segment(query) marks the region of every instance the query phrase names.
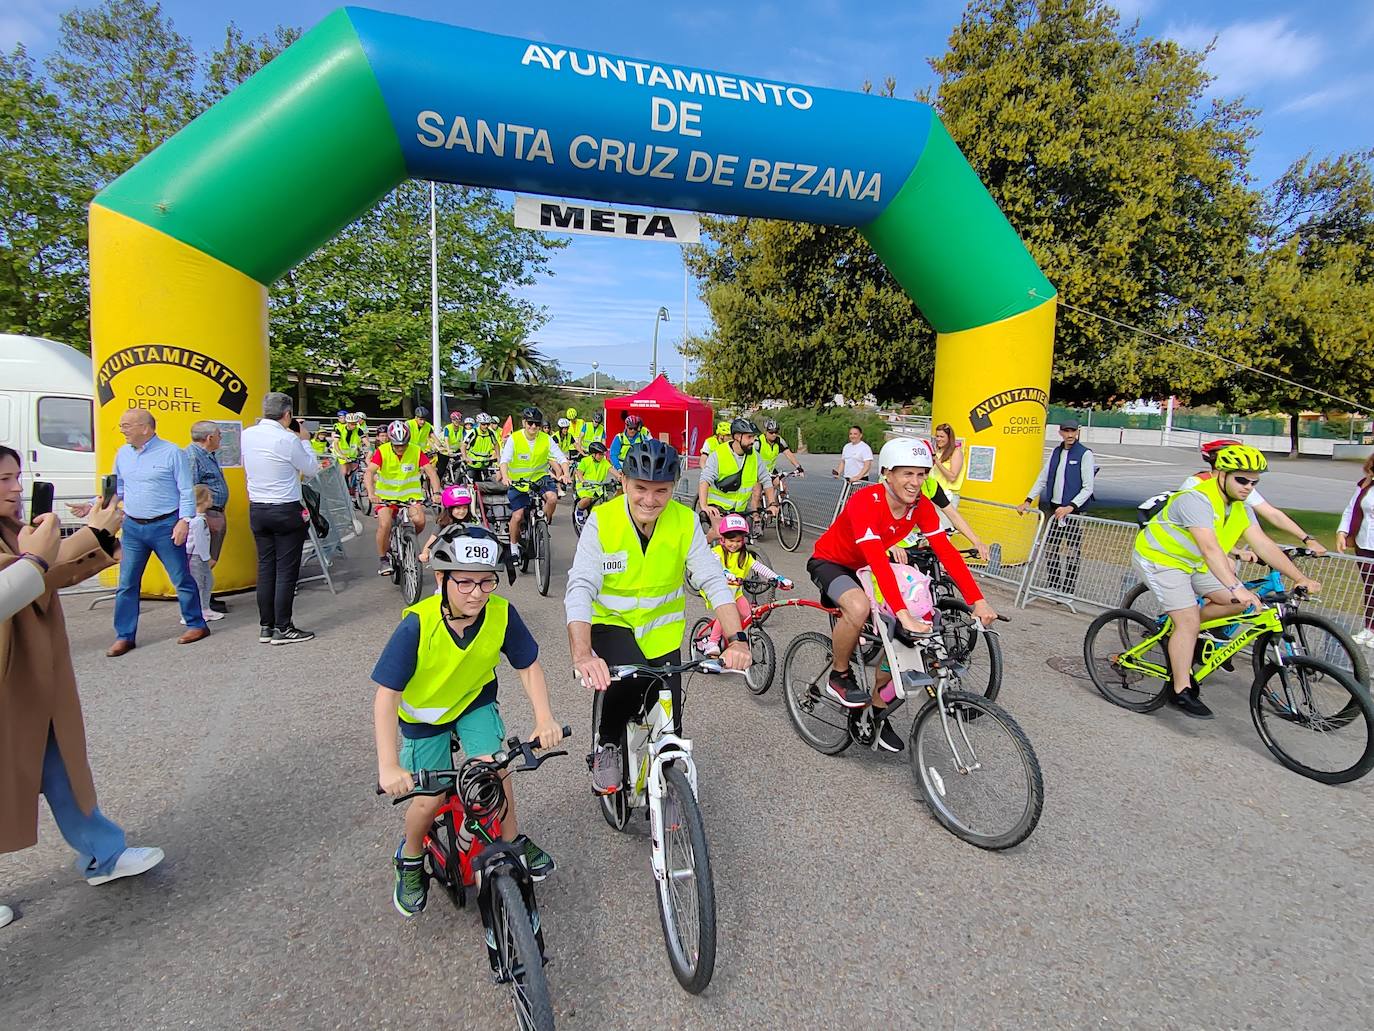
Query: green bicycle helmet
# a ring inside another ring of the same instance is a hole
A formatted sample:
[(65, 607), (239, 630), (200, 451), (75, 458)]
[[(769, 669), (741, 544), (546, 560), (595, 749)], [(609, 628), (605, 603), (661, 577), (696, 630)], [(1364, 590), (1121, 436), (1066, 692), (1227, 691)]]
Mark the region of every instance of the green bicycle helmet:
[(1235, 471), (1264, 472), (1267, 468), (1267, 458), (1259, 449), (1243, 444), (1235, 444), (1223, 448), (1216, 453), (1214, 467), (1217, 472)]

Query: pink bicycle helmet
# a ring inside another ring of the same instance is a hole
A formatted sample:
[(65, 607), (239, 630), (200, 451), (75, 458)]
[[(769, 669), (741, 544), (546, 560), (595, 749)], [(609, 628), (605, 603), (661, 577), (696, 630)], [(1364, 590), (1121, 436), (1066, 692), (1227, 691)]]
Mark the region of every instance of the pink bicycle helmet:
[(441, 497), (441, 507), (447, 509), (459, 505), (472, 505), (472, 495), (469, 487), (462, 485), (450, 485), (444, 488)]
[(719, 531), (721, 535), (736, 533), (749, 534), (749, 522), (741, 515), (732, 513), (723, 517), (719, 525)]

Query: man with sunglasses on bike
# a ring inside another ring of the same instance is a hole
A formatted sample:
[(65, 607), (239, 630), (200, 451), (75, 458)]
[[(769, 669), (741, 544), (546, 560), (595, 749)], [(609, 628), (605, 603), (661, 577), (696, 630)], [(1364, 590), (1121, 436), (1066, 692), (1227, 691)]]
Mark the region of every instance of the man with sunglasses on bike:
[[(490, 758), (504, 747), (506, 729), (498, 706), (496, 669), (503, 655), (514, 666), (534, 713), (534, 727), (530, 735), (543, 749), (555, 746), (562, 738), (561, 723), (553, 716), (537, 643), (513, 605), (493, 593), (499, 584), (497, 569), (502, 557), (502, 545), (483, 528), (452, 526), (442, 531), (431, 545), (430, 565), (435, 575), (437, 593), (408, 608), (375, 665), (374, 727), (380, 788), (393, 796), (413, 790), (413, 775), (426, 770), (452, 769), (455, 738), (468, 757)], [(425, 908), (427, 891), (422, 842), (445, 798), (421, 796), (411, 800), (405, 813), (404, 836), (396, 851), (393, 905), (404, 917), (414, 916)], [(512, 787), (502, 773), (507, 809), (502, 819), (502, 838), (517, 847), (533, 880), (542, 880), (555, 870), (554, 859), (519, 830)], [(397, 723), (402, 743), (397, 748)]]
[(709, 539), (716, 540), (721, 517), (731, 513), (742, 513), (758, 509), (762, 495), (766, 494), (769, 513), (776, 517), (779, 511), (774, 484), (765, 473), (765, 466), (755, 447), (759, 428), (748, 418), (738, 417), (730, 425), (730, 442), (716, 448), (703, 463), (698, 488), (698, 508), (707, 513), (710, 520)]
[[(1227, 555), (1243, 538), (1260, 559), (1312, 593), (1318, 592), (1321, 584), (1305, 576), (1261, 529), (1246, 504), (1267, 467), (1267, 457), (1256, 448), (1237, 444), (1217, 450), (1213, 464), (1215, 475), (1166, 498), (1135, 537), (1133, 562), (1164, 612), (1173, 618), (1174, 628), (1167, 645), (1173, 688), (1168, 700), (1190, 717), (1212, 719), (1213, 711), (1200, 700), (1198, 687), (1191, 681), (1191, 671), (1201, 623), (1234, 615), (1263, 603), (1243, 585)], [(1207, 599), (1200, 610), (1196, 598)]]
[[(730, 669), (744, 670), (751, 664), (751, 653), (724, 569), (709, 547), (692, 510), (671, 498), (681, 468), (677, 450), (658, 440), (636, 443), (626, 454), (622, 469), (626, 494), (595, 508), (585, 524), (568, 577), (565, 601), (571, 656), (577, 673), (588, 687), (605, 693), (592, 768), (593, 786), (598, 795), (620, 791), (622, 775), (621, 744), (627, 723), (643, 713), (647, 683), (642, 677), (611, 682), (608, 666), (623, 664), (677, 665), (686, 631), (685, 573), (705, 595), (729, 642), (721, 661)], [(680, 675), (666, 679), (673, 698), (675, 732), (680, 732), (681, 710)]]
[(853, 491), (836, 521), (817, 540), (806, 570), (826, 602), (842, 610), (831, 635), (833, 662), (825, 693), (845, 708), (862, 708), (872, 703), (869, 692), (858, 685), (850, 666), (862, 630), (870, 615), (870, 602), (858, 579), (858, 569), (870, 567), (880, 592), (905, 633), (918, 633), (923, 626), (907, 608), (888, 555), (917, 528), (927, 536), (929, 545), (971, 607), (973, 616), (988, 627), (998, 616), (982, 595), (960, 553), (940, 530), (939, 515), (922, 487), (934, 462), (930, 448), (922, 439), (895, 438), (886, 442), (879, 453), (880, 483)]
[[(522, 526), (533, 495), (536, 491), (543, 496), (545, 521), (552, 525), (559, 495), (557, 485), (569, 481), (566, 455), (554, 440), (541, 427), (545, 421), (542, 411), (530, 405), (522, 411), (523, 429), (512, 433), (503, 446), (500, 459), (501, 482), (508, 488), (508, 499), (511, 511), (509, 530), (513, 553), (519, 558), (519, 543)], [(525, 483), (524, 489), (516, 489), (516, 480)]]

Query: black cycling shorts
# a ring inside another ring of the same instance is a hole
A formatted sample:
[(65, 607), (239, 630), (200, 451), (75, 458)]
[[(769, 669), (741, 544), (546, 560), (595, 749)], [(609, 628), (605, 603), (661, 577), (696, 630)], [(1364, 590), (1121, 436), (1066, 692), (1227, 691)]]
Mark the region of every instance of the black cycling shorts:
[[(640, 718), (657, 695), (653, 689), (657, 681), (645, 676), (611, 683), (602, 700), (601, 723), (596, 729), (598, 744), (621, 744), (628, 721)], [(635, 663), (659, 666), (680, 663), (680, 649), (652, 658), (645, 657), (631, 629), (625, 627), (592, 624), (591, 641), (593, 652), (610, 666)], [(665, 679), (672, 693), (675, 733), (681, 734), (682, 691), (680, 673)]]
[(857, 579), (857, 571), (827, 560), (812, 557), (808, 562), (806, 568), (808, 575), (821, 594), (822, 603), (832, 606), (838, 605), (839, 598), (850, 589), (863, 590)]

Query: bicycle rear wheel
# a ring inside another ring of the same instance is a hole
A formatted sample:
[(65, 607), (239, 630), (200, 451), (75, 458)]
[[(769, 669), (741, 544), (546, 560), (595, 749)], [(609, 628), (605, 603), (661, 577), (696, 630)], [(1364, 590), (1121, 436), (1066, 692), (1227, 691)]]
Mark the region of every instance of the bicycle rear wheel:
[(1156, 622), (1133, 610), (1122, 608), (1110, 610), (1097, 617), (1089, 627), (1084, 639), (1083, 658), (1092, 681), (1105, 698), (1117, 705), (1138, 712), (1150, 712), (1163, 705), (1172, 686), (1166, 636), (1161, 638), (1132, 660), (1132, 669), (1122, 665), (1120, 659), (1123, 652), (1159, 634), (1160, 629)]
[(552, 558), (551, 537), (548, 525), (541, 520), (535, 524), (534, 531), (535, 553), (538, 593), (543, 596), (547, 596), (550, 587), (552, 568)]
[[(825, 693), (825, 688), (833, 663), (831, 640), (827, 635), (817, 632), (805, 632), (795, 637), (784, 653), (782, 673), (787, 712), (796, 731), (807, 744), (823, 754), (836, 756), (851, 744), (849, 711)], [(863, 670), (855, 668), (856, 676), (862, 677)]]
[(791, 499), (787, 498), (780, 503), (776, 526), (779, 542), (784, 549), (789, 552), (795, 552), (800, 545), (803, 536), (804, 526), (798, 507)]
[(520, 886), (508, 872), (498, 869), (492, 875), (492, 928), (499, 965), (498, 978), (509, 991), (518, 1027), (524, 1031), (553, 1031), (554, 1019), (544, 968), (544, 960)]
[(679, 983), (690, 993), (698, 994), (709, 985), (714, 970), (716, 947), (716, 910), (713, 880), (702, 815), (686, 773), (674, 763), (664, 766), (665, 795), (663, 799), (664, 824), (661, 842), (654, 846), (662, 849), (667, 875), (658, 882), (658, 901), (662, 927), (671, 967)]
[(692, 659), (703, 658), (705, 654), (702, 645), (709, 635), (709, 631), (714, 619), (711, 615), (707, 615), (698, 619), (693, 626), (688, 640)]
[(1297, 655), (1303, 655), (1329, 663), (1347, 673), (1358, 684), (1368, 688), (1370, 682), (1368, 664), (1364, 651), (1343, 628), (1331, 620), (1319, 614), (1300, 610), (1289, 610), (1284, 615), (1284, 631), (1283, 635), (1267, 634), (1258, 639), (1252, 649), (1253, 670), (1257, 679), (1263, 675), (1265, 666), (1281, 657), (1284, 662)]
[(1003, 675), (1003, 658), (998, 637), (994, 634), (980, 632), (976, 629), (971, 607), (957, 598), (939, 598), (936, 604), (942, 615), (941, 638), (952, 661), (964, 669), (958, 674), (959, 688), (992, 700), (996, 699), (1001, 687)]
[(1127, 591), (1122, 600), (1121, 607), (1135, 610), (1153, 621), (1164, 614), (1154, 594), (1145, 583), (1137, 583)]
[(1037, 824), (1043, 807), (1043, 778), (1036, 754), (1023, 731), (1006, 711), (986, 698), (962, 691), (944, 692), (943, 706), (934, 698), (924, 705), (913, 723), (910, 742), (913, 775), (918, 790), (937, 820), (960, 839), (988, 850), (1007, 850), (1029, 837)]
[(774, 643), (769, 636), (762, 628), (752, 627), (747, 631), (752, 659), (751, 665), (745, 674), (746, 685), (752, 694), (760, 696), (767, 692), (771, 686), (776, 670), (776, 651)]
[(400, 548), (402, 597), (407, 606), (414, 605), (420, 600), (423, 584), (423, 572), (418, 556), (414, 531), (407, 528), (402, 535)]
[(1366, 690), (1335, 666), (1307, 656), (1297, 655), (1286, 659), (1282, 666), (1271, 662), (1253, 683), (1250, 696), (1251, 717), (1263, 743), (1281, 764), (1300, 775), (1328, 784), (1346, 783), (1363, 777), (1374, 764), (1374, 709)]

